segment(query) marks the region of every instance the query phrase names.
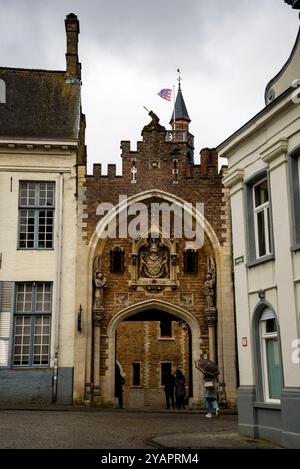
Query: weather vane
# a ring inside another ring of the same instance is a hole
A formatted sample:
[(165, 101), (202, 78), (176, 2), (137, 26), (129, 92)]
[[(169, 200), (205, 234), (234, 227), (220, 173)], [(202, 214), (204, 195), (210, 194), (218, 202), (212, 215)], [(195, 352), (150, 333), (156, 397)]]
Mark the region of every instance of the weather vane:
[(181, 82), (182, 80), (181, 76), (181, 72), (179, 68), (177, 69), (178, 75), (178, 79), (177, 79), (179, 84), (179, 88), (181, 86)]

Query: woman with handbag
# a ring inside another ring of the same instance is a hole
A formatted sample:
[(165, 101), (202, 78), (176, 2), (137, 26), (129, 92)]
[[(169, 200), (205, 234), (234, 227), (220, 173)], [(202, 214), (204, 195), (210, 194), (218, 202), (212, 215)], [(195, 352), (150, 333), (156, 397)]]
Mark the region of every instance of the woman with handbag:
[(212, 411), (215, 410), (215, 416), (219, 416), (218, 394), (218, 379), (217, 375), (213, 376), (212, 376), (208, 374), (204, 374), (204, 395), (206, 402), (207, 412), (206, 417), (211, 419), (212, 415)]

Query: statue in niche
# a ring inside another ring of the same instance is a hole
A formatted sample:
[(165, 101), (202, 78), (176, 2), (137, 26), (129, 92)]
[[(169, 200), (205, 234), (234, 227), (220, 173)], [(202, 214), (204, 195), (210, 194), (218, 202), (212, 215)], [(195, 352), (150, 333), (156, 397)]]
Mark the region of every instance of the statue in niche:
[(214, 260), (210, 255), (207, 260), (207, 271), (206, 280), (203, 287), (203, 291), (206, 299), (206, 309), (215, 308), (215, 290), (216, 276), (216, 272), (215, 261)]
[(95, 289), (94, 292), (94, 299), (93, 310), (103, 310), (104, 289), (106, 286), (106, 278), (104, 274), (99, 271), (95, 273), (94, 282)]
[(139, 277), (156, 279), (159, 278), (169, 278), (169, 252), (168, 248), (161, 243), (159, 239), (154, 238), (150, 238), (147, 244), (142, 247), (139, 251)]

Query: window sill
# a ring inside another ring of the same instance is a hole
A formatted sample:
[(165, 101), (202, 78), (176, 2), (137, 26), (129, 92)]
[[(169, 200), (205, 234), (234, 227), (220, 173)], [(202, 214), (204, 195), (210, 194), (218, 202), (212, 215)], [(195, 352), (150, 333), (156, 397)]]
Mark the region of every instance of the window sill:
[(159, 337), (158, 340), (161, 341), (175, 341), (175, 338), (173, 337)]
[(44, 365), (37, 366), (39, 365), (34, 366), (30, 365), (12, 365), (12, 366), (8, 368), (14, 371), (18, 371), (18, 370), (22, 371), (29, 370), (27, 371), (38, 370), (49, 370), (52, 368), (48, 365)]
[(269, 254), (271, 255), (268, 255), (258, 259), (256, 259), (247, 263), (246, 262), (246, 267), (249, 268), (265, 263), (271, 261), (275, 260), (275, 255), (273, 254)]
[(279, 410), (281, 409), (281, 403), (276, 404), (278, 403), (264, 402), (260, 402), (257, 401), (253, 403), (255, 408), (270, 409)]
[(300, 244), (296, 244), (292, 246), (291, 249), (292, 252), (295, 252), (300, 250)]
[(54, 251), (55, 249), (54, 247), (50, 248), (21, 248), (17, 247), (17, 251)]

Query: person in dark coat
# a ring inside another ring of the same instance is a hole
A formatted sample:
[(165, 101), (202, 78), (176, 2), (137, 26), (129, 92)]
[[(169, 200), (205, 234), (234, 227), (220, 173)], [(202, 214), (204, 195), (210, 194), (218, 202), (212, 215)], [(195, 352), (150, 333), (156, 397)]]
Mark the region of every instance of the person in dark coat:
[(185, 408), (184, 404), (185, 392), (185, 380), (184, 376), (181, 371), (182, 370), (176, 369), (175, 387), (176, 407), (179, 409), (183, 408), (184, 410)]
[(218, 377), (207, 374), (204, 374), (204, 395), (206, 402), (207, 412), (206, 417), (211, 419), (212, 415), (212, 411), (215, 410), (215, 415), (217, 416), (219, 415), (218, 394)]
[(175, 400), (174, 396), (175, 384), (175, 376), (169, 372), (165, 374), (164, 379), (164, 384), (165, 382), (164, 388), (166, 400), (166, 408), (170, 410), (170, 401), (173, 409), (175, 409)]
[(120, 372), (119, 367), (116, 367), (115, 374), (115, 395), (118, 399), (118, 406), (119, 408), (123, 408), (123, 385), (125, 384), (125, 380), (123, 376), (122, 376)]

